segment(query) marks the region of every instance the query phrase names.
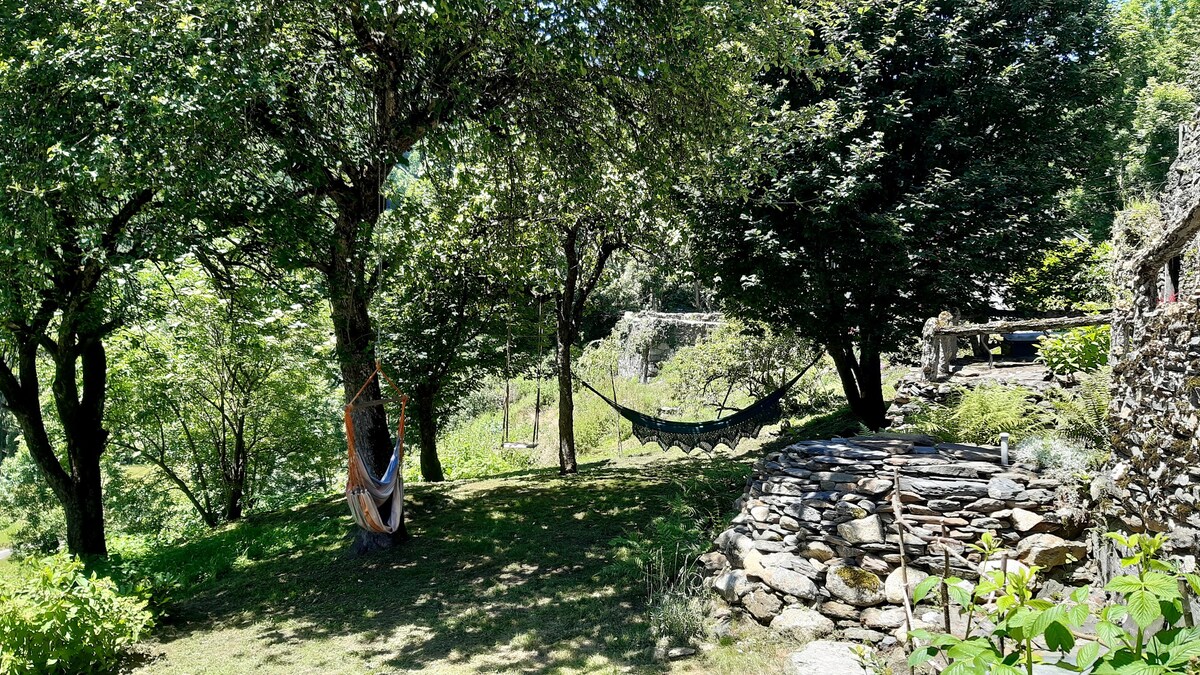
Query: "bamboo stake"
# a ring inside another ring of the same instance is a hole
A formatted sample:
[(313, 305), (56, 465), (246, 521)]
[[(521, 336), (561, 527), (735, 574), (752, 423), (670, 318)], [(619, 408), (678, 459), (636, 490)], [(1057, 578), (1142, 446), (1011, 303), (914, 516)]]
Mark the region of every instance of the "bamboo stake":
[[(905, 532), (905, 527), (900, 496), (900, 479), (898, 466), (894, 471), (892, 505), (899, 542), (901, 579), (903, 586), (903, 595), (905, 615), (905, 648), (906, 656), (912, 653), (912, 639), (910, 635), (915, 622), (909, 590), (909, 582), (906, 547), (904, 542)], [(915, 672), (915, 667), (909, 665), (910, 675)]]

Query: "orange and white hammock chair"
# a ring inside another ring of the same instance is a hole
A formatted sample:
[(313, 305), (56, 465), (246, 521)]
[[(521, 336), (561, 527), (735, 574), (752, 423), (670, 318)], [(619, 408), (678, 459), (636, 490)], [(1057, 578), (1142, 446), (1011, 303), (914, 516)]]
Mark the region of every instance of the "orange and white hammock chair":
[(398, 399), (384, 399), (357, 403), (359, 398), (372, 380), (381, 375), (395, 391), (400, 392), (399, 387), (383, 372), (378, 361), (373, 372), (344, 409), (344, 419), (348, 444), (349, 472), (345, 494), (346, 500), (358, 526), (367, 531), (382, 534), (392, 534), (401, 526), (404, 515), (404, 498), (403, 473), (405, 412), (408, 397), (402, 393), (398, 400), (401, 405), (396, 442), (390, 462), (382, 477), (375, 478), (368, 463), (357, 453), (352, 413), (358, 409), (387, 404)]

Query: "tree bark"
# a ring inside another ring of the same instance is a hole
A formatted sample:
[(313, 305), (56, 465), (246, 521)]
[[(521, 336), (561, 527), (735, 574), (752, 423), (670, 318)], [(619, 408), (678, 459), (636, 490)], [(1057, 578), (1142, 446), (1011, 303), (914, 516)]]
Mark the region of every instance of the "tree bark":
[(869, 347), (860, 347), (860, 354), (856, 358), (852, 344), (836, 345), (830, 344), (827, 350), (834, 360), (848, 405), (855, 416), (871, 429), (878, 430), (886, 427), (886, 406), (882, 394), (881, 361), (878, 351)]
[(420, 466), (423, 479), (429, 482), (441, 482), (445, 480), (443, 469), (437, 451), (437, 440), (438, 430), (435, 405), (436, 390), (432, 385), (422, 384), (416, 387), (414, 400), (417, 416), (417, 423), (420, 447)]
[(562, 325), (560, 320), (560, 326), (557, 331), (556, 348), (556, 358), (558, 367), (559, 415), (558, 419), (560, 475), (577, 473), (578, 469), (575, 446), (574, 427), (574, 414), (571, 348), (573, 342), (570, 329)]

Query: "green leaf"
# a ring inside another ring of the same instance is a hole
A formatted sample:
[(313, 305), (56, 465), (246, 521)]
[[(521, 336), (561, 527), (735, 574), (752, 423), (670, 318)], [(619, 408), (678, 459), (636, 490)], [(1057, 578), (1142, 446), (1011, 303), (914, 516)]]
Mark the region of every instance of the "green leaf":
[(1143, 582), (1146, 589), (1154, 594), (1159, 598), (1165, 600), (1172, 600), (1180, 597), (1179, 588), (1179, 582), (1177, 578), (1160, 572), (1149, 572), (1144, 575)]
[(931, 576), (926, 578), (915, 586), (912, 596), (912, 600), (914, 604), (920, 603), (929, 593), (932, 589), (938, 585), (941, 580), (941, 577)]
[(1082, 671), (1091, 667), (1100, 656), (1100, 645), (1094, 642), (1090, 642), (1083, 645), (1076, 654), (1076, 666)]
[(1144, 589), (1144, 585), (1136, 576), (1124, 575), (1113, 579), (1103, 588), (1107, 592), (1112, 592), (1125, 594), (1129, 594)]
[(1147, 591), (1135, 591), (1128, 596), (1127, 608), (1130, 616), (1140, 628), (1145, 629), (1157, 619), (1162, 616), (1157, 598), (1151, 593)]
[(1054, 651), (1067, 652), (1074, 648), (1075, 643), (1075, 639), (1068, 627), (1057, 621), (1046, 627), (1044, 635), (1046, 642), (1048, 648)]

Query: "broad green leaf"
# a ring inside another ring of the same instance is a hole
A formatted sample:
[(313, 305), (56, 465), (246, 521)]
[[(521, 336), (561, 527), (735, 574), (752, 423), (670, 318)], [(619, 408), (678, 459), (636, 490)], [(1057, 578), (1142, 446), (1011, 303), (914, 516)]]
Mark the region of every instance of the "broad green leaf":
[(1136, 591), (1128, 595), (1127, 607), (1130, 616), (1140, 628), (1145, 628), (1162, 616), (1157, 599), (1150, 591)]

